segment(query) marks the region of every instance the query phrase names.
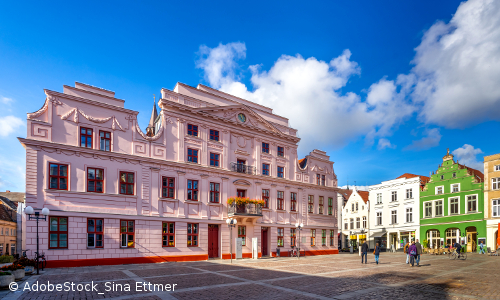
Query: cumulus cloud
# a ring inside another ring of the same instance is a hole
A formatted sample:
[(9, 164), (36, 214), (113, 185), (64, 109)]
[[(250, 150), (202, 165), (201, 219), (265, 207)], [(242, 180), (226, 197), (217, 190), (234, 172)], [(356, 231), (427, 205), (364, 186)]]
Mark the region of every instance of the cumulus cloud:
[(442, 135), (441, 136), (440, 131), (437, 127), (432, 129), (426, 129), (425, 131), (425, 135), (422, 139), (413, 141), (411, 145), (406, 146), (403, 150), (409, 150), (416, 151), (429, 149), (439, 145)]
[(483, 172), (484, 166), (483, 162), (477, 160), (477, 155), (483, 153), (482, 149), (476, 148), (472, 147), (474, 146), (467, 144), (463, 144), (465, 145), (452, 151), (453, 156), (454, 155), (455, 159), (459, 161), (460, 163), (478, 170), (482, 172)]
[(0, 132), (0, 137), (6, 137), (16, 130), (20, 127), (24, 125), (24, 122), (19, 118), (11, 115), (9, 116), (0, 117), (0, 128), (3, 128)]
[(305, 58), (300, 55), (293, 56), (282, 55), (269, 70), (261, 70), (261, 66), (255, 65), (250, 67), (252, 90), (237, 80), (234, 71), (237, 66), (235, 58), (245, 58), (245, 45), (240, 43), (231, 43), (210, 49), (206, 46), (200, 47), (200, 53), (204, 53), (196, 65), (205, 71), (205, 77), (211, 86), (225, 92), (272, 108), (276, 114), (286, 117), (293, 121), (293, 126), (298, 129), (302, 140), (301, 144), (309, 148), (327, 145), (339, 147), (360, 136), (367, 136), (367, 142), (372, 143), (374, 139), (390, 135), (393, 128), (415, 111), (404, 99), (405, 88), (397, 87), (395, 82), (383, 79), (368, 88), (366, 102), (356, 93), (342, 93), (341, 88), (345, 87), (351, 77), (360, 73), (360, 69), (357, 63), (351, 60), (351, 53), (348, 49), (328, 62), (319, 60), (313, 57)]
[(396, 147), (396, 145), (391, 144), (391, 143), (388, 139), (384, 138), (380, 138), (382, 139), (379, 139), (377, 147), (378, 150), (382, 150), (386, 148), (395, 149)]
[(423, 105), (419, 115), (424, 122), (452, 128), (462, 128), (489, 120), (500, 120), (500, 1), (492, 0), (470, 0), (461, 4), (449, 23), (439, 22), (435, 23), (424, 35), (420, 45), (416, 49), (416, 55), (413, 61), (415, 65), (411, 72), (416, 79), (413, 99)]

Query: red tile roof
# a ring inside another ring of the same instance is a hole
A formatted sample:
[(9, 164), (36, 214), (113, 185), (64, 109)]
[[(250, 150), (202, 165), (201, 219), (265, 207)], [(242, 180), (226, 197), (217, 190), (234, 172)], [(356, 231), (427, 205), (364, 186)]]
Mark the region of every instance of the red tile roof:
[(358, 193), (361, 197), (365, 203), (366, 204), (368, 200), (369, 194), (369, 192), (367, 191), (357, 191)]
[(299, 165), (302, 169), (304, 169), (307, 163), (307, 158), (302, 158), (304, 159), (301, 159), (298, 161)]
[(425, 176), (412, 174), (410, 173), (406, 173), (396, 178), (397, 179), (401, 178), (405, 178), (407, 179), (417, 177), (422, 177), (420, 178), (424, 181), (426, 181), (430, 180), (430, 178)]
[(15, 216), (13, 211), (8, 209), (6, 206), (2, 205), (0, 205), (0, 220), (2, 220), (10, 222), (16, 222)]
[(484, 174), (481, 172), (475, 169), (468, 167), (464, 165), (458, 164), (460, 166), (467, 169), (473, 173), (473, 175), (479, 177), (481, 180), (481, 182), (484, 182)]
[(342, 206), (344, 206), (351, 195), (352, 194), (352, 190), (348, 189), (339, 189), (338, 192), (339, 193), (343, 196), (344, 200), (344, 203), (343, 201)]

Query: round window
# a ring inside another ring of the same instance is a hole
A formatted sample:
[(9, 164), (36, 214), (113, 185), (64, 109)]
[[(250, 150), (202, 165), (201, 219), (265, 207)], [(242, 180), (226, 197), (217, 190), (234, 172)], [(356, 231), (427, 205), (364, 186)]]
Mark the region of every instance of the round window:
[(246, 117), (243, 113), (239, 113), (238, 115), (238, 119), (242, 122), (245, 122), (246, 121)]

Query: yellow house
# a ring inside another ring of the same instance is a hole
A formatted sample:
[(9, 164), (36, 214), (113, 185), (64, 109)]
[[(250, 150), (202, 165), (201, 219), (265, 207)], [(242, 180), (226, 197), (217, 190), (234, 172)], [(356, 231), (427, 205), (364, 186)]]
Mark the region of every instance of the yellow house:
[(484, 159), (484, 212), (484, 216), (486, 223), (487, 230), (486, 231), (487, 235), (486, 244), (493, 250), (500, 247), (500, 239), (498, 239), (498, 230), (500, 227), (500, 154), (494, 154), (496, 155), (485, 156)]
[(16, 250), (17, 224), (15, 221), (15, 215), (4, 205), (0, 204), (0, 253), (1, 255), (5, 254), (9, 254), (16, 253), (17, 249)]

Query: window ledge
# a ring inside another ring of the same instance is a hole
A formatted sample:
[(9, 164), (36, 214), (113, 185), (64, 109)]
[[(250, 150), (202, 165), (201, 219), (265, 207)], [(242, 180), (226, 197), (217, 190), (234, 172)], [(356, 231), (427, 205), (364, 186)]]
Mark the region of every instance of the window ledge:
[(175, 198), (159, 197), (159, 200), (164, 201), (178, 201), (180, 200)]
[(185, 203), (194, 203), (192, 204), (197, 203), (202, 203), (200, 201), (196, 200), (184, 200)]
[(77, 191), (59, 190), (49, 189), (44, 189), (44, 192), (49, 193), (66, 193), (73, 194), (86, 195), (105, 196), (124, 197), (138, 198), (137, 197), (137, 195), (114, 194), (104, 193), (87, 192)]
[(90, 250), (104, 250), (104, 247), (88, 247), (85, 249)]
[[(219, 202), (220, 203), (208, 202), (207, 205), (212, 206), (222, 206), (223, 204)], [(194, 201), (192, 202), (196, 202), (198, 201)]]

